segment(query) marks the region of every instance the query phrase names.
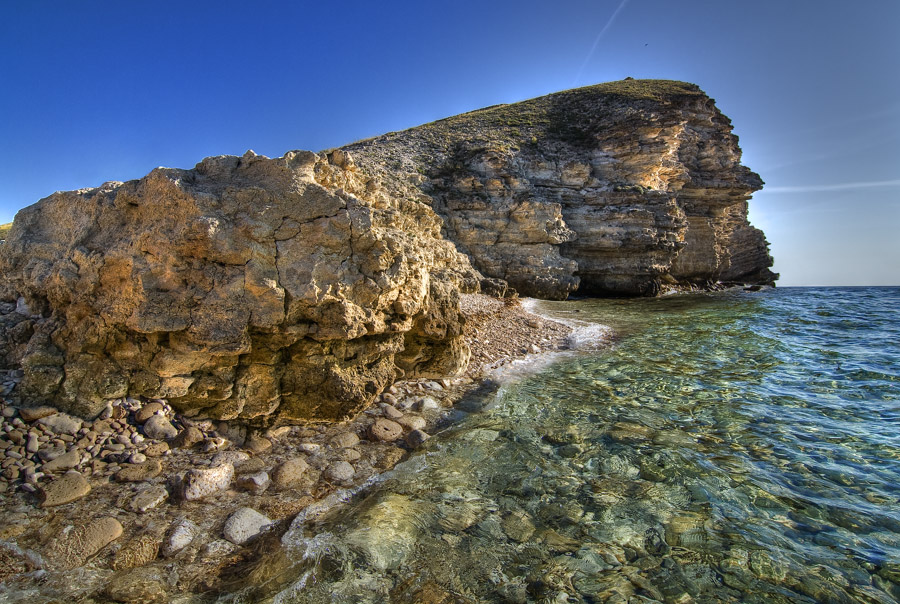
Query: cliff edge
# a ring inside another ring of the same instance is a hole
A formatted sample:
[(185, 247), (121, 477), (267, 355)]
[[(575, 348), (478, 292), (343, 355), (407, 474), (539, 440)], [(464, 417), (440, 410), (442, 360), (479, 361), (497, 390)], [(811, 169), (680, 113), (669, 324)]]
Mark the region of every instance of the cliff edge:
[(563, 299), (573, 292), (636, 295), (717, 282), (773, 283), (765, 236), (746, 221), (747, 199), (763, 185), (759, 176), (740, 164), (740, 151), (729, 121), (697, 86), (677, 81), (628, 80), (563, 92), (512, 105), (492, 107), (324, 152), (293, 151), (276, 160), (253, 154), (207, 158), (190, 170), (159, 168), (140, 180), (54, 194), (19, 212), (0, 252), (4, 306), (2, 337), (6, 363), (25, 372), (17, 393), (29, 401), (49, 402), (82, 417), (96, 417), (112, 400), (128, 396), (165, 399), (184, 416), (249, 421), (333, 421), (356, 415), (398, 378), (453, 376), (464, 372), (471, 353), (461, 336), (460, 293), (483, 291), (502, 296), (508, 284), (527, 296)]
[(490, 107), (396, 133), (392, 133), (346, 146), (362, 169), (397, 183), (415, 182), (444, 221), (444, 232), (484, 275), (505, 280), (523, 295), (564, 300), (570, 293), (611, 295), (652, 295), (669, 286), (705, 286), (718, 282), (770, 284), (776, 280), (764, 235), (747, 221), (747, 199), (764, 184), (758, 175), (741, 165), (741, 151), (729, 120), (697, 85), (675, 81), (630, 79), (561, 92), (515, 104)]

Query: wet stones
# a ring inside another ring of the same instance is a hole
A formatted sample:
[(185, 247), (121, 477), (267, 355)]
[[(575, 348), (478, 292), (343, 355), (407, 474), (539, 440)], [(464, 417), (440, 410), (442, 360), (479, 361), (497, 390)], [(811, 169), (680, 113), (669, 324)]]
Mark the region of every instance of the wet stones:
[(41, 490), (42, 507), (47, 508), (67, 504), (86, 496), (91, 491), (91, 486), (81, 473), (74, 472), (70, 472), (43, 486)]
[(153, 485), (143, 490), (136, 494), (129, 504), (129, 508), (134, 512), (143, 513), (160, 505), (168, 499), (169, 494), (165, 487), (158, 485)]
[(188, 471), (184, 476), (181, 487), (181, 498), (187, 501), (198, 500), (228, 488), (234, 476), (234, 466), (229, 462), (216, 467), (204, 469), (195, 468)]
[(408, 414), (398, 419), (396, 423), (397, 423), (408, 430), (422, 430), (427, 426), (427, 422), (423, 417), (415, 415), (410, 415)]
[(263, 531), (272, 521), (267, 517), (253, 509), (248, 507), (243, 507), (234, 512), (226, 521), (223, 530), (223, 537), (235, 545), (242, 545)]
[(515, 510), (504, 517), (501, 523), (503, 531), (510, 539), (519, 543), (524, 543), (533, 535), (536, 529), (530, 517), (526, 512), (519, 510)]
[(355, 471), (354, 467), (346, 461), (338, 461), (328, 466), (325, 471), (325, 478), (333, 482), (346, 482), (353, 478)]
[(105, 592), (107, 597), (116, 602), (150, 604), (163, 604), (169, 601), (165, 582), (159, 570), (154, 568), (140, 568), (117, 573), (106, 587)]
[(391, 420), (379, 418), (373, 424), (370, 428), (370, 434), (374, 441), (388, 442), (396, 440), (403, 434), (403, 429), (400, 424)]
[(405, 439), (406, 443), (410, 448), (415, 449), (423, 445), (429, 437), (427, 433), (420, 429), (414, 429), (408, 433)]
[(193, 522), (183, 517), (175, 520), (166, 532), (160, 552), (162, 556), (168, 558), (172, 557), (191, 543), (196, 536), (200, 533), (200, 528)]
[(123, 570), (135, 568), (143, 566), (152, 561), (157, 557), (161, 544), (161, 539), (157, 536), (149, 534), (145, 534), (132, 539), (121, 548), (115, 555), (111, 563), (112, 570)]
[(304, 457), (296, 457), (286, 461), (275, 467), (271, 477), (273, 486), (278, 489), (285, 489), (294, 486), (300, 481), (304, 474), (308, 470), (309, 466)]
[(111, 517), (103, 517), (84, 526), (76, 527), (60, 536), (52, 545), (48, 555), (54, 566), (62, 570), (69, 570), (81, 566), (90, 558), (111, 542), (121, 536), (123, 528), (119, 521)]
[(348, 431), (340, 433), (333, 437), (330, 442), (331, 446), (335, 448), (341, 448), (352, 447), (358, 444), (361, 441), (356, 433)]
[(120, 482), (141, 482), (158, 476), (162, 470), (162, 465), (159, 460), (151, 459), (142, 463), (132, 464), (128, 464), (115, 474), (115, 479)]

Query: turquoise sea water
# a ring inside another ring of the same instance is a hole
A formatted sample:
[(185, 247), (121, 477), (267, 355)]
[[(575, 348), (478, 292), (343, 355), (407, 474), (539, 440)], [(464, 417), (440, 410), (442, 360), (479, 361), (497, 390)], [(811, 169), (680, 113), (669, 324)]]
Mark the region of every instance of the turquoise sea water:
[(238, 601), (321, 602), (814, 602), (895, 602), (900, 593), (900, 288), (788, 288), (633, 300), (587, 300), (541, 304), (542, 311), (587, 326), (598, 323), (612, 327), (616, 335), (612, 347), (577, 351), (465, 399), (446, 430), (349, 505), (318, 517), (297, 520), (283, 539), (289, 555), (267, 575), (267, 580), (226, 599)]

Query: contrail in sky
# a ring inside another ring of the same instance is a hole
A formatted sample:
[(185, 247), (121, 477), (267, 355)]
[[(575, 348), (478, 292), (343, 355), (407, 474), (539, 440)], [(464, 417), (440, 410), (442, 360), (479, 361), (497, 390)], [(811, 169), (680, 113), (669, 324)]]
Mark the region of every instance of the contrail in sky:
[(873, 181), (824, 185), (794, 186), (783, 186), (765, 187), (764, 191), (770, 193), (800, 193), (851, 190), (861, 188), (888, 187), (900, 186), (900, 180), (888, 180), (884, 181)]
[(604, 35), (609, 29), (619, 14), (630, 0), (623, 0), (618, 7), (613, 13), (605, 25), (598, 34), (588, 54), (584, 60), (572, 85), (576, 87), (580, 79), (585, 68), (592, 57), (600, 41)]

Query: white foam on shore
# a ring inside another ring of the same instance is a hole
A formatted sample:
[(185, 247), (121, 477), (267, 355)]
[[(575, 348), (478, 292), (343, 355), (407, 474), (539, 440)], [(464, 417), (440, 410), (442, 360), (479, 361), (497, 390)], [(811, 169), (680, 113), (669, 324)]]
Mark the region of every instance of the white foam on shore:
[(534, 298), (523, 298), (521, 302), (523, 309), (542, 318), (560, 323), (567, 326), (572, 330), (567, 339), (567, 343), (570, 349), (576, 351), (587, 351), (604, 349), (610, 347), (615, 331), (610, 327), (602, 324), (558, 316), (551, 313), (541, 306), (542, 301)]

